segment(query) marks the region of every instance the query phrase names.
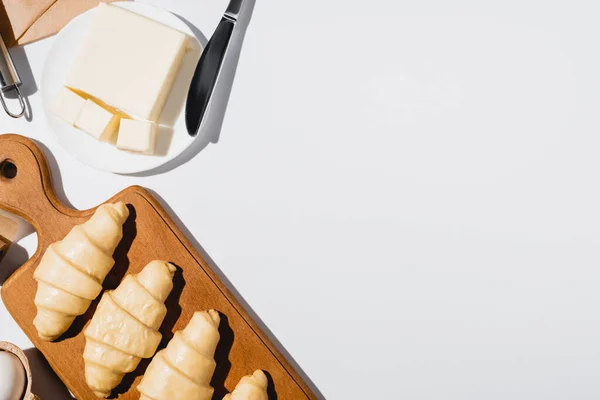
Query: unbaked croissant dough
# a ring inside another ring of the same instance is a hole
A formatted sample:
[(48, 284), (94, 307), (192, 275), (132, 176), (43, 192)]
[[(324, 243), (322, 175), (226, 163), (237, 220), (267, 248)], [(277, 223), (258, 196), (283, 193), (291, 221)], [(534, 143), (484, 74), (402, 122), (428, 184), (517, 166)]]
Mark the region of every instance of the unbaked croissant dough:
[(33, 322), (42, 340), (54, 340), (67, 330), (77, 315), (85, 313), (91, 302), (102, 291), (102, 282), (114, 264), (113, 254), (122, 237), (122, 226), (130, 212), (124, 203), (120, 202), (115, 204), (107, 204), (100, 206), (88, 221), (73, 228), (64, 239), (49, 246), (34, 273), (34, 277), (38, 283), (35, 299), (37, 314)]
[(220, 319), (218, 312), (214, 310), (200, 312), (196, 312), (186, 327), (181, 331), (177, 331), (164, 350), (159, 351), (155, 356), (148, 367), (138, 388), (141, 393), (140, 400), (211, 400), (214, 389), (209, 385), (216, 366), (214, 359), (214, 353), (220, 337), (218, 330)]
[(233, 392), (225, 396), (222, 400), (268, 400), (267, 388), (268, 386), (268, 379), (262, 370), (256, 370), (252, 375), (244, 376), (237, 385)]
[(105, 292), (90, 323), (84, 332), (86, 339), (84, 354), (86, 382), (98, 397), (106, 397), (121, 381), (124, 375), (134, 370), (142, 358), (149, 358), (153, 356), (161, 340), (161, 335), (158, 330), (167, 312), (164, 302), (173, 288), (173, 277), (176, 267), (164, 261), (152, 261), (137, 275), (127, 275), (115, 290)]

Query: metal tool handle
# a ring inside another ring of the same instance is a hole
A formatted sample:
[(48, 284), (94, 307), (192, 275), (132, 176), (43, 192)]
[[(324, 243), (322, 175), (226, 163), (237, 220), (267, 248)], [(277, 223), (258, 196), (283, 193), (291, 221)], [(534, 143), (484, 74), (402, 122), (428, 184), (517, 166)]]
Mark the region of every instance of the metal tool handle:
[[(5, 91), (10, 90), (22, 83), (14, 65), (13, 61), (7, 48), (4, 40), (0, 40), (0, 51), (1, 55), (0, 60), (0, 90)], [(2, 39), (1, 33), (0, 35), (0, 39)]]
[[(13, 118), (18, 118), (25, 114), (25, 105), (23, 97), (19, 89), (19, 87), (22, 83), (6, 45), (1, 35), (0, 36), (0, 101), (6, 113)], [(16, 114), (12, 113), (6, 106), (3, 93), (11, 90), (15, 90), (21, 107), (20, 113)]]

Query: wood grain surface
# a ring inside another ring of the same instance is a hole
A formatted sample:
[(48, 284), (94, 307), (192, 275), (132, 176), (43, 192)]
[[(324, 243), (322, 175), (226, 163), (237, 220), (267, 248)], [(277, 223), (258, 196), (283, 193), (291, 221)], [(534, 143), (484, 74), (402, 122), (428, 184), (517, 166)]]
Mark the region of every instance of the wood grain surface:
[[(195, 311), (213, 308), (221, 312), (222, 320), (220, 328), (221, 338), (215, 356), (217, 368), (211, 384), (215, 387), (215, 399), (221, 399), (224, 394), (232, 390), (241, 377), (258, 369), (266, 371), (270, 379), (270, 399), (287, 400), (316, 399), (309, 387), (236, 299), (151, 194), (141, 187), (132, 186), (117, 194), (106, 202), (124, 201), (128, 205), (131, 215), (124, 225), (124, 237), (114, 255), (116, 264), (104, 282), (104, 289), (114, 289), (126, 273), (137, 273), (152, 259), (161, 259), (169, 261), (179, 267), (174, 279), (174, 289), (166, 302), (168, 313), (160, 329), (163, 339), (159, 348), (164, 347), (175, 331), (184, 328)], [(77, 318), (68, 331), (55, 342), (40, 341), (32, 322), (36, 312), (34, 297), (37, 285), (32, 274), (48, 245), (63, 238), (74, 225), (81, 223), (91, 216), (95, 210), (78, 211), (65, 206), (55, 196), (45, 158), (37, 146), (30, 140), (17, 135), (0, 135), (0, 170), (9, 163), (16, 166), (16, 176), (10, 178), (0, 173), (0, 208), (21, 216), (33, 225), (38, 235), (38, 248), (33, 257), (17, 270), (4, 284), (1, 291), (2, 299), (8, 311), (34, 344), (44, 355), (55, 372), (78, 399), (96, 399), (85, 383), (82, 354), (84, 346), (83, 328), (93, 315), (98, 298), (85, 314)], [(135, 371), (127, 375), (121, 385), (116, 388), (111, 397), (125, 400), (140, 398), (136, 387), (150, 360), (146, 358)]]

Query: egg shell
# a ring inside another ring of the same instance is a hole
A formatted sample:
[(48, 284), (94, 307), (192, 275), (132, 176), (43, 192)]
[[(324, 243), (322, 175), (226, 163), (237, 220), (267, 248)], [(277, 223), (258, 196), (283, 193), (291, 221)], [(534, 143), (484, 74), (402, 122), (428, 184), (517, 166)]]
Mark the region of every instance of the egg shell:
[(24, 366), (19, 358), (15, 355), (7, 351), (0, 351), (0, 400), (21, 400), (25, 390), (26, 379)]

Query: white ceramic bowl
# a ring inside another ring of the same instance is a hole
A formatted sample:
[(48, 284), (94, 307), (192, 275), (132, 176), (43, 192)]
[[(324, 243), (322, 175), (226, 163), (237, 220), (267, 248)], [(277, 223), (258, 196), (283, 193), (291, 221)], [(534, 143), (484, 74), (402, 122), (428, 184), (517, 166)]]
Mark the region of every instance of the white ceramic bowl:
[(122, 151), (110, 144), (99, 142), (89, 135), (73, 127), (50, 111), (51, 106), (64, 84), (83, 37), (89, 25), (94, 9), (89, 10), (74, 19), (58, 33), (45, 63), (41, 84), (41, 93), (43, 105), (52, 131), (58, 141), (69, 153), (82, 162), (98, 169), (117, 173), (128, 174), (150, 170), (162, 165), (178, 156), (196, 140), (187, 134), (183, 110), (188, 89), (201, 52), (201, 47), (192, 30), (180, 18), (165, 10), (152, 6), (135, 2), (120, 2), (115, 4), (158, 21), (188, 34), (191, 38), (192, 48), (187, 52), (159, 120), (159, 128), (155, 155), (144, 155)]

